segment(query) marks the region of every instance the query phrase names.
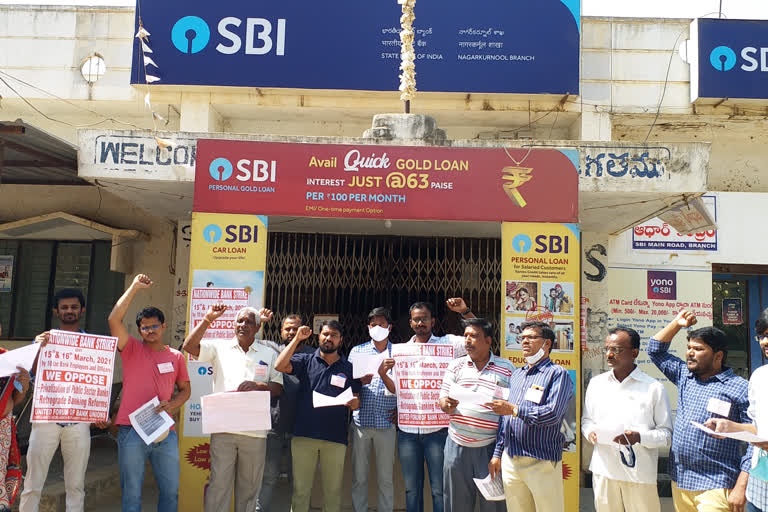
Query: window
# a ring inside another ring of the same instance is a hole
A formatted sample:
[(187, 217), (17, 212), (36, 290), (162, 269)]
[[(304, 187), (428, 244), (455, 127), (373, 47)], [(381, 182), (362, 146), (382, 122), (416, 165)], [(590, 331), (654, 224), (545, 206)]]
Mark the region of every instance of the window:
[(88, 332), (108, 334), (107, 317), (114, 303), (123, 291), (124, 275), (109, 270), (111, 247), (110, 242), (69, 242), (26, 240), (0, 240), (0, 255), (13, 256), (12, 293), (0, 292), (0, 320), (3, 326), (3, 338), (32, 339), (35, 335), (58, 325), (52, 313), (52, 295), (61, 288), (76, 288), (81, 290), (86, 298), (86, 314), (80, 326)]

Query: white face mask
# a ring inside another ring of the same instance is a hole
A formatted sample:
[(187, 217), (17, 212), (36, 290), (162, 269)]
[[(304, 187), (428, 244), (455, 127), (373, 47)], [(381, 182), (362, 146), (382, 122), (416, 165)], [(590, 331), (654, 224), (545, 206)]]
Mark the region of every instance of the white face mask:
[(376, 325), (369, 328), (369, 334), (373, 340), (379, 342), (384, 340), (388, 338), (390, 332), (388, 328), (381, 327), (381, 326)]
[(539, 361), (545, 356), (545, 351), (544, 353), (543, 348), (540, 348), (537, 353), (531, 356), (526, 356), (525, 358), (527, 362), (531, 365), (535, 364)]

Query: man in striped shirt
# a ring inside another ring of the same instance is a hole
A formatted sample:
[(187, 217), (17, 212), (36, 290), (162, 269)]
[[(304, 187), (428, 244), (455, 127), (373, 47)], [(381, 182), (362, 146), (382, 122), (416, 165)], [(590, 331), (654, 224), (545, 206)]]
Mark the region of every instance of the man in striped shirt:
[[(449, 365), (444, 376), (439, 401), (441, 409), (451, 416), (444, 452), (443, 487), (444, 495), (444, 511), (449, 512), (474, 511), (477, 493), (473, 478), (484, 479), (488, 474), (488, 464), (493, 454), (497, 433), (499, 416), (483, 403), (508, 394), (509, 383), (514, 367), (508, 360), (496, 356), (491, 352), (492, 326), (486, 319), (475, 318), (464, 320), (466, 356), (456, 359)], [(504, 512), (504, 503), (497, 501), (488, 502), (480, 496), (479, 512)]]
[(508, 401), (496, 400), (492, 402), (494, 412), (501, 415), (497, 440), (493, 456), (489, 464), (489, 472), (493, 478), (501, 470), (508, 511), (523, 512), (564, 512), (564, 496), (561, 465), (564, 435), (559, 431), (569, 403), (573, 398), (574, 384), (566, 369), (550, 361), (549, 354), (555, 339), (555, 334), (548, 324), (541, 322), (526, 322), (521, 325), (522, 333), (518, 336), (527, 364), (514, 372), (510, 380)]

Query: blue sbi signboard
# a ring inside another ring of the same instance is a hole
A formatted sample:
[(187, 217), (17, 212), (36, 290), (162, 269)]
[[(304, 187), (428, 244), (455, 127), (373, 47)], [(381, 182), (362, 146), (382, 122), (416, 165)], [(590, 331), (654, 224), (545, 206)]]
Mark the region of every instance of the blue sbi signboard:
[(694, 21), (691, 26), (691, 36), (689, 49), (696, 52), (689, 60), (691, 64), (691, 92), (692, 102), (699, 98), (768, 99), (768, 20), (737, 20), (700, 18)]
[[(150, 56), (160, 69), (149, 67), (150, 74), (158, 76), (162, 85), (187, 85), (395, 91), (399, 88), (400, 42), (399, 38), (401, 7), (396, 0), (340, 0), (336, 1), (282, 0), (253, 1), (247, 0), (158, 0), (141, 2), (140, 17), (149, 33)], [(579, 94), (580, 0), (418, 0), (415, 9), (415, 40), (417, 87), (420, 91), (451, 92)], [(139, 40), (135, 40), (131, 83), (145, 83)]]

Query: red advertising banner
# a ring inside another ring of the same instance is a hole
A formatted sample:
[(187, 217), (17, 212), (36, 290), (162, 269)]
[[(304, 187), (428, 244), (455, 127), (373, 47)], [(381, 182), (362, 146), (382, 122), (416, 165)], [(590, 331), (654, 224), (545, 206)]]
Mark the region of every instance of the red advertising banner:
[(48, 344), (39, 351), (38, 372), (30, 421), (47, 423), (54, 422), (95, 422), (106, 421), (109, 417), (110, 398), (117, 341), (115, 337), (51, 330)]
[(212, 140), (198, 140), (194, 201), (194, 212), (323, 217), (420, 220), (578, 222), (578, 151), (553, 149), (465, 148), (407, 146), (313, 144)]

